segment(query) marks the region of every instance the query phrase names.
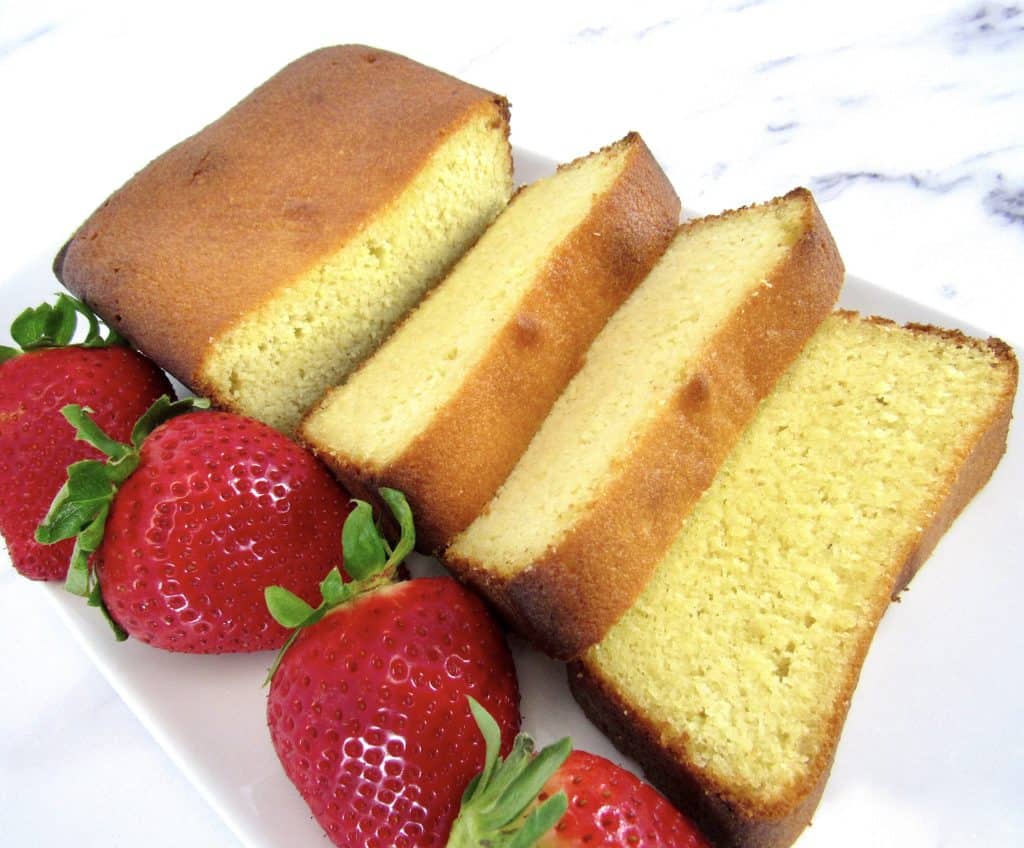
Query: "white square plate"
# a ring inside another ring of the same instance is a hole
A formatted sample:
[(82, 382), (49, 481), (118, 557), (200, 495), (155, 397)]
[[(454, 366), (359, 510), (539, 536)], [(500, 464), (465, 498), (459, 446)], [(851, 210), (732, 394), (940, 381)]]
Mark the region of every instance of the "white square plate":
[[(1018, 625), (1018, 605), (1024, 594), (1020, 531), (1023, 520), (1024, 446), (1018, 425), (1011, 428), (1009, 450), (993, 478), (955, 524), (903, 598), (882, 623), (870, 653), (846, 725), (831, 778), (811, 828), (798, 841), (799, 848), (837, 848), (870, 844), (909, 847), (947, 845), (1011, 846), (1024, 844), (1024, 730), (1024, 630)], [(247, 847), (264, 848), (327, 844), (321, 832), (278, 764), (265, 728), (263, 678), (270, 659), (268, 654), (208, 657), (167, 654), (136, 642), (115, 643), (100, 615), (54, 585), (39, 586), (113, 687)], [(624, 762), (622, 758), (587, 721), (568, 693), (563, 667), (514, 641), (523, 697), (524, 727), (542, 744), (569, 733), (577, 746)], [(849, 276), (840, 305), (866, 313), (960, 329), (977, 336), (986, 332)], [(54, 291), (53, 279), (41, 267), (28, 288), (10, 281), (0, 287), (0, 325)], [(529, 181), (552, 170), (551, 161), (517, 150), (517, 177)]]

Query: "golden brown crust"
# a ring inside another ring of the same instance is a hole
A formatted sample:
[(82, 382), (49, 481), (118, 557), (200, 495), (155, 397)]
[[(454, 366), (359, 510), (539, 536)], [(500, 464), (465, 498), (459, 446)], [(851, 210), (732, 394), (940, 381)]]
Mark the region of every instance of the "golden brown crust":
[(957, 331), (946, 331), (926, 325), (910, 324), (908, 328), (920, 332), (940, 333), (960, 343), (984, 344), (992, 351), (997, 360), (1010, 369), (1012, 376), (1000, 407), (949, 482), (947, 494), (934, 510), (932, 520), (906, 554), (901, 568), (895, 579), (890, 596), (893, 600), (903, 591), (934, 549), (938, 542), (973, 496), (985, 485), (1005, 452), (1015, 392), (1018, 381), (1018, 363), (1011, 348), (999, 339), (990, 338), (983, 343), (965, 336)]
[(328, 257), (392, 201), (428, 161), (433, 151), (472, 115), (487, 111), (508, 131), (508, 104), (504, 99), (397, 55), (361, 45), (324, 48), (293, 62), (208, 127), (162, 154), (117, 191), (86, 221), (59, 254), (54, 267), (60, 280), (105, 319), (173, 374), (197, 388), (204, 355), (214, 341), (245, 315)]
[(683, 387), (617, 465), (617, 471), (584, 517), (529, 567), (507, 582), (484, 576), (481, 565), (450, 556), (452, 569), (479, 584), (513, 625), (544, 651), (559, 659), (571, 659), (598, 641), (638, 596), (653, 569), (670, 544), (690, 509), (712, 480), (718, 468), (756, 408), (833, 307), (843, 281), (843, 262), (809, 192), (796, 190), (807, 201), (807, 230), (767, 282), (725, 323), (703, 352), (699, 372)]
[[(972, 444), (966, 444), (930, 514), (930, 519), (916, 537), (909, 538), (891, 565), (890, 582), (868, 603), (866, 614), (872, 624), (863, 634), (836, 698), (815, 760), (807, 767), (807, 780), (784, 788), (769, 805), (754, 798), (744, 797), (689, 761), (681, 745), (664, 741), (661, 733), (631, 706), (630, 701), (583, 658), (569, 666), (569, 682), (574, 696), (590, 719), (625, 753), (637, 759), (652, 782), (685, 812), (691, 815), (718, 848), (781, 848), (791, 844), (809, 823), (827, 782), (843, 725), (873, 636), (891, 599), (906, 587), (952, 522), (988, 480), (1005, 451), (1019, 367), (1011, 348), (998, 339), (975, 340), (957, 331), (910, 323), (906, 329), (942, 336), (957, 343), (989, 348), (998, 366), (1010, 370), (1006, 390), (995, 411)], [(895, 325), (889, 319), (870, 317), (869, 322)], [(855, 313), (843, 312), (850, 320), (861, 320)]]
[(632, 133), (620, 142), (630, 152), (621, 174), (550, 259), (520, 305), (513, 320), (497, 332), (487, 354), (466, 377), (456, 394), (396, 459), (383, 468), (368, 469), (319, 445), (319, 453), (344, 482), (366, 488), (389, 486), (404, 491), (417, 518), (417, 548), (430, 553), (441, 548), (475, 519), (512, 469), (562, 390), (578, 369), (592, 339), (658, 260), (675, 233), (680, 211), (678, 196), (639, 136)]

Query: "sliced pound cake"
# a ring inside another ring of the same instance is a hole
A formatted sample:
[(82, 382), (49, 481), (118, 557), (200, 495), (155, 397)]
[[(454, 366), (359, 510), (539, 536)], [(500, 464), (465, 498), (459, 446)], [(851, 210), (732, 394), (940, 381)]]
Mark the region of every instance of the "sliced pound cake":
[(512, 188), (506, 100), (397, 55), (361, 46), (324, 48), (292, 63), (210, 126), (158, 157), (105, 202), (69, 241), (54, 264), (58, 277), (112, 325), (174, 375), (225, 408), (249, 414), (285, 431), (293, 430), (305, 410), (360, 362), (476, 238), (507, 202)]
[(988, 479), (1005, 449), (1018, 363), (1006, 345), (921, 326), (902, 327), (841, 312), (828, 320), (762, 407), (664, 557), (642, 595), (601, 642), (570, 668), (570, 685), (587, 713), (623, 751), (637, 758), (663, 792), (693, 816), (718, 847), (789, 845), (806, 825), (820, 797), (868, 646), (890, 599), (905, 586), (957, 514)]
[(843, 280), (842, 260), (809, 192), (799, 189), (771, 202), (685, 224), (660, 262), (596, 338), (581, 369), (556, 404), (512, 473), (482, 514), (449, 546), (444, 559), (456, 573), (476, 584), (517, 628), (554, 657), (569, 659), (600, 639), (632, 602), (759, 403), (831, 310)]
[(678, 226), (680, 207), (675, 192), (639, 136), (631, 134), (620, 142), (562, 168), (555, 175), (524, 188), (447, 277), (369, 360), (343, 385), (330, 392), (302, 424), (301, 435), (353, 491), (368, 495), (383, 485), (403, 490), (416, 513), (420, 549), (432, 551), (442, 547), (473, 520), (504, 480), (580, 362), (594, 336), (660, 257)]

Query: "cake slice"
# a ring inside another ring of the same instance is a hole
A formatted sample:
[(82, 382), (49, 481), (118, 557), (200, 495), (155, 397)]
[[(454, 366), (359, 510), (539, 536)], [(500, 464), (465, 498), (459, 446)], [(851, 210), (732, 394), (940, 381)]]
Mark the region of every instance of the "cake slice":
[(516, 467), (486, 509), (449, 547), (444, 560), (453, 570), (486, 593), (506, 618), (543, 650), (560, 659), (572, 658), (600, 639), (639, 594), (651, 572), (761, 400), (831, 310), (841, 286), (844, 271), (837, 250), (809, 192), (799, 189), (767, 203), (684, 224), (662, 259), (594, 341), (583, 366), (554, 407)]
[(637, 758), (653, 781), (720, 846), (788, 846), (807, 824), (820, 798), (866, 651), (890, 599), (905, 586), (957, 514), (988, 479), (1004, 451), (1018, 368), (1011, 349), (997, 340), (977, 341), (957, 333), (840, 313), (829, 319), (762, 407), (664, 557), (642, 595), (602, 641), (570, 668), (570, 685), (585, 711), (623, 751)]
[(594, 336), (660, 257), (677, 228), (680, 208), (676, 194), (638, 134), (631, 134), (620, 142), (559, 169), (555, 175), (524, 188), (451, 273), (368, 361), (344, 384), (330, 392), (302, 424), (301, 436), (353, 492), (368, 497), (383, 485), (403, 490), (417, 517), (419, 547), (429, 552), (444, 546), (478, 514), (507, 475), (575, 370)]
[(506, 100), (400, 56), (360, 45), (320, 49), (292, 63), (211, 125), (164, 153), (113, 194), (79, 229), (54, 262), (57, 276), (110, 324), (178, 378), (222, 407), (254, 416), (284, 431), (292, 431), (307, 408), (356, 366), (478, 236), (505, 205), (512, 188)]

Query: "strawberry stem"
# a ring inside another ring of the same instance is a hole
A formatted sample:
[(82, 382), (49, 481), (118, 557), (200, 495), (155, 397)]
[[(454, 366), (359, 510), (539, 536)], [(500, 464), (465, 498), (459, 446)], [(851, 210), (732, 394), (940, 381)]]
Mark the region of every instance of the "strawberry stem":
[(273, 662), (264, 681), (265, 686), (271, 681), (285, 654), (302, 630), (320, 621), (327, 613), (359, 596), (393, 582), (396, 569), (415, 546), (415, 528), (411, 510), (404, 495), (396, 489), (380, 488), (379, 494), (389, 508), (401, 531), (400, 539), (392, 550), (374, 520), (372, 507), (366, 501), (354, 500), (355, 506), (347, 517), (341, 533), (345, 572), (353, 579), (346, 583), (337, 567), (332, 569), (320, 584), (322, 602), (315, 608), (289, 590), (279, 586), (265, 587), (264, 594), (268, 610), (277, 622), (292, 632)]
[(460, 812), (453, 825), (446, 848), (468, 848), (485, 845), (495, 848), (530, 848), (561, 819), (569, 804), (565, 792), (559, 792), (527, 811), (534, 803), (542, 788), (568, 757), (571, 751), (571, 741), (568, 736), (533, 755), (533, 740), (527, 734), (518, 734), (509, 755), (503, 760), (499, 759), (500, 729), (491, 715), (473, 697), (467, 696), (471, 712), (485, 740), (485, 763), (482, 772), (470, 782), (463, 795)]

